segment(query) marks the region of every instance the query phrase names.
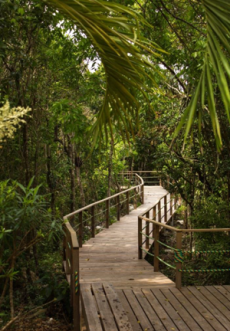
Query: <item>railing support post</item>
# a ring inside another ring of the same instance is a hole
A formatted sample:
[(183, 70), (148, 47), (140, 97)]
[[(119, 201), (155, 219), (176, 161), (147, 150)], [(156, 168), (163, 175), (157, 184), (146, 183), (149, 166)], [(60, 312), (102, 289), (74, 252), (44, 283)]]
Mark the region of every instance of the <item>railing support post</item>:
[(126, 213), (129, 214), (129, 192), (130, 191), (126, 192)]
[[(146, 236), (149, 236), (150, 230), (150, 225), (148, 221), (146, 221)], [(149, 248), (149, 239), (150, 238), (146, 237), (146, 245), (145, 246), (148, 251)], [(149, 212), (146, 213), (146, 218), (149, 218)]]
[(167, 223), (167, 196), (168, 195), (164, 196), (164, 222)]
[(117, 204), (117, 219), (119, 222), (120, 218), (120, 196), (117, 196), (116, 200)]
[(95, 206), (92, 206), (91, 209), (91, 235), (94, 239), (95, 235)]
[(158, 205), (158, 222), (161, 222), (161, 200), (159, 200)]
[(142, 259), (142, 248), (141, 250), (142, 244), (142, 233), (141, 235), (142, 229), (142, 218), (138, 217), (138, 259)]
[(110, 207), (110, 200), (106, 200), (106, 228), (109, 228), (109, 221)]
[(154, 224), (154, 232), (153, 230), (154, 236), (154, 272), (159, 272), (159, 262), (158, 258), (159, 254), (159, 242), (158, 244), (159, 236), (159, 226), (156, 224)]
[[(182, 267), (182, 263), (180, 262), (176, 262), (176, 288), (179, 289), (181, 288), (182, 282), (182, 275), (181, 271), (179, 271)], [(176, 247), (177, 249), (181, 249), (182, 247), (182, 232), (177, 232), (176, 237)]]
[(79, 247), (82, 247), (83, 237), (83, 213), (81, 212), (80, 211), (78, 219), (79, 225), (79, 237), (78, 235), (79, 243)]
[[(156, 221), (156, 204), (153, 208), (153, 217), (152, 215), (153, 218), (152, 219)], [(154, 224), (152, 223), (153, 236), (154, 238)]]
[(144, 183), (141, 187), (141, 194), (142, 204), (144, 204)]
[(63, 238), (63, 261), (66, 261), (66, 248), (67, 244), (66, 235), (65, 227), (63, 224), (62, 228), (64, 233)]
[(73, 319), (74, 331), (80, 331), (80, 298), (79, 271), (79, 248), (72, 248), (71, 261), (71, 270), (72, 268), (71, 277), (71, 287), (72, 295), (73, 315)]

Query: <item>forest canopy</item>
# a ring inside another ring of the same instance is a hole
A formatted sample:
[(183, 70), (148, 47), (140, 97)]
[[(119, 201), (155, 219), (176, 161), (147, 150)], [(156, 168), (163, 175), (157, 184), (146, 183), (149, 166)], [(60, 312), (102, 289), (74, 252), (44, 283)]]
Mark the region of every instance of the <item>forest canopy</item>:
[[(164, 180), (168, 175), (171, 180), (170, 192), (179, 194), (183, 200), (182, 214), (186, 212), (188, 227), (229, 226), (230, 178), (230, 100), (229, 87), (230, 65), (230, 4), (228, 0), (149, 0), (83, 1), (1, 0), (0, 5), (0, 155), (1, 159), (0, 170), (0, 219), (1, 299), (0, 317), (4, 323), (17, 314), (21, 302), (27, 307), (39, 306), (56, 298), (61, 302), (66, 299), (67, 287), (61, 271), (60, 252), (62, 234), (62, 216), (119, 191), (119, 173), (128, 170), (158, 170)], [(209, 244), (211, 248), (226, 245), (226, 238), (194, 237), (190, 244), (202, 248)], [(222, 274), (221, 282), (227, 283), (230, 277)], [(213, 276), (208, 281), (217, 282), (217, 277)]]

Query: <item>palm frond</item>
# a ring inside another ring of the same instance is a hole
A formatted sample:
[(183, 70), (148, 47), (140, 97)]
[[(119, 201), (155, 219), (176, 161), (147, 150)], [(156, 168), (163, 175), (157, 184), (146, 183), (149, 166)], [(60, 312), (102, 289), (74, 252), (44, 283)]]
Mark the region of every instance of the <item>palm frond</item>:
[(140, 36), (139, 22), (144, 21), (141, 16), (128, 8), (119, 4), (98, 0), (49, 0), (50, 4), (59, 10), (76, 23), (81, 30), (84, 31), (91, 41), (98, 53), (104, 66), (106, 74), (106, 91), (103, 106), (98, 116), (97, 121), (94, 126), (94, 130), (95, 138), (102, 134), (102, 128), (104, 127), (106, 135), (108, 135), (107, 129), (112, 132), (112, 123), (116, 123), (119, 127), (123, 125), (126, 129), (126, 138), (132, 130), (131, 121), (127, 118), (136, 116), (139, 105), (134, 96), (133, 90), (138, 90), (145, 94), (143, 86), (143, 82), (147, 74), (145, 68), (154, 68), (146, 55), (150, 53), (158, 58), (161, 50), (155, 43), (150, 43)]
[(189, 104), (175, 132), (175, 136), (177, 136), (182, 126), (186, 123), (185, 138), (186, 139), (192, 127), (196, 114), (198, 114), (199, 129), (201, 130), (202, 113), (204, 109), (208, 109), (210, 116), (214, 134), (216, 141), (217, 149), (220, 150), (222, 145), (220, 127), (215, 104), (214, 90), (213, 86), (214, 78), (218, 87), (228, 120), (230, 121), (230, 94), (229, 90), (230, 66), (229, 60), (230, 54), (230, 0), (202, 0), (206, 15), (207, 23), (207, 41), (206, 54), (200, 79)]

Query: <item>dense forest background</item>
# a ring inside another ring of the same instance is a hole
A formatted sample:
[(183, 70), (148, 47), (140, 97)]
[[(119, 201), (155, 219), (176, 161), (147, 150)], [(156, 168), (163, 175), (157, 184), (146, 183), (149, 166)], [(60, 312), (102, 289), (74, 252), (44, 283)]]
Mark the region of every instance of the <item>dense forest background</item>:
[[(134, 130), (128, 142), (124, 143), (125, 127), (113, 123), (113, 137), (95, 143), (91, 129), (103, 104), (106, 85), (106, 75), (96, 50), (83, 32), (56, 10), (49, 7), (42, 1), (4, 0), (0, 2), (0, 107), (4, 106), (8, 99), (11, 108), (17, 107), (30, 108), (10, 138), (0, 137), (0, 173), (1, 209), (0, 233), (1, 307), (0, 316), (2, 323), (14, 317), (22, 307), (26, 309), (52, 302), (54, 298), (68, 302), (68, 288), (61, 271), (61, 259), (62, 217), (72, 211), (116, 192), (119, 188), (119, 172), (129, 170), (159, 170), (163, 176), (171, 177), (171, 191), (180, 194), (183, 200), (182, 214), (188, 216), (187, 227), (229, 227), (230, 213), (230, 128), (216, 80), (212, 80), (215, 96), (215, 101), (223, 142), (221, 150), (217, 150), (208, 104), (202, 116), (202, 120), (196, 119), (188, 139), (184, 141), (184, 128), (174, 140), (173, 135), (199, 79), (204, 61), (207, 34), (204, 7), (200, 1), (155, 0), (115, 1), (140, 13), (149, 24), (142, 27), (142, 35), (166, 51), (159, 57), (152, 56), (150, 60), (156, 69), (152, 74), (156, 85), (153, 85), (146, 68), (146, 99), (139, 91), (134, 95), (141, 105), (138, 116), (130, 117)], [(206, 247), (223, 249), (230, 241), (225, 235), (207, 236), (192, 238), (199, 249)], [(215, 262), (221, 267), (230, 261), (219, 257), (213, 257), (205, 261), (210, 265)], [(212, 276), (211, 280), (226, 283), (229, 279), (226, 274)]]

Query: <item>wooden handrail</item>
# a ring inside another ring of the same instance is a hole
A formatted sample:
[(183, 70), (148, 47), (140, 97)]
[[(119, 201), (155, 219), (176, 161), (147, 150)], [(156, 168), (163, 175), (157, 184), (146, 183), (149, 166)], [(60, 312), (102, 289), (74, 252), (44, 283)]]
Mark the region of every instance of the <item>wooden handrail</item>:
[[(168, 203), (166, 196), (170, 194), (168, 193), (152, 206), (146, 210), (142, 214), (138, 216), (138, 255), (140, 260), (142, 257), (142, 247), (143, 243), (142, 240), (143, 230), (146, 229), (146, 237), (145, 244), (147, 241), (146, 249), (149, 244), (149, 228), (150, 228), (149, 224), (153, 224), (152, 236), (151, 236), (154, 241), (154, 272), (159, 272), (159, 237), (160, 229), (163, 228), (176, 232), (176, 248), (171, 248), (181, 252), (182, 246), (182, 233), (194, 233), (207, 232), (211, 233), (224, 232), (230, 232), (230, 228), (217, 228), (195, 229), (179, 229), (175, 227), (161, 222), (161, 218), (156, 221), (156, 207), (158, 204), (158, 215), (160, 214), (161, 206), (161, 200), (164, 199), (164, 216), (169, 210), (169, 220), (165, 216), (165, 221), (168, 220), (168, 221), (173, 217), (172, 198)], [(175, 267), (171, 266), (171, 267), (175, 268), (176, 276), (176, 286), (179, 290), (182, 285), (182, 262), (177, 259), (175, 262), (176, 266)], [(153, 217), (155, 220), (149, 218), (150, 210), (153, 210)], [(143, 229), (142, 224), (142, 220), (146, 222), (146, 225)], [(170, 209), (165, 208), (170, 202)], [(175, 207), (175, 199), (174, 201), (174, 205)], [(176, 209), (174, 207), (174, 213)]]
[[(135, 178), (138, 182), (138, 185), (133, 186), (130, 188), (115, 194), (102, 200), (93, 203), (77, 210), (63, 217), (64, 221), (63, 228), (65, 235), (63, 241), (63, 264), (65, 271), (67, 279), (70, 285), (71, 299), (71, 304), (73, 308), (73, 317), (74, 331), (80, 331), (80, 302), (79, 265), (79, 248), (82, 247), (83, 237), (83, 211), (89, 210), (91, 215), (91, 234), (93, 238), (95, 236), (95, 232), (96, 226), (95, 219), (96, 215), (95, 210), (95, 206), (105, 202), (106, 206), (105, 222), (108, 229), (109, 225), (109, 218), (110, 200), (116, 198), (117, 210), (117, 219), (120, 220), (120, 196), (126, 194), (126, 213), (129, 214), (129, 203), (130, 199), (129, 192), (132, 191), (137, 191), (140, 196), (143, 204), (144, 200), (144, 182), (142, 178), (137, 174), (135, 174)], [(79, 242), (78, 240), (76, 231), (74, 229), (67, 219), (77, 214), (79, 215), (79, 229), (78, 227)]]
[(80, 331), (80, 301), (79, 272), (79, 245), (76, 233), (68, 221), (63, 224), (63, 230), (65, 234), (63, 242), (63, 264), (67, 279), (70, 285), (71, 299), (71, 304), (73, 308), (73, 319), (74, 331)]
[(179, 229), (175, 227), (164, 224), (157, 221), (152, 220), (148, 218), (141, 216), (138, 217), (148, 222), (159, 225), (161, 227), (168, 229), (172, 231), (179, 232), (230, 232), (230, 228), (217, 228), (199, 229)]
[(90, 208), (97, 205), (110, 200), (119, 196), (126, 193), (138, 188), (142, 187), (144, 184), (144, 182), (142, 178), (137, 174), (134, 175), (139, 179), (140, 182), (141, 183), (128, 189), (115, 194), (111, 196), (101, 200), (95, 202), (79, 209), (71, 213), (64, 216), (63, 218), (64, 220)]
[[(82, 247), (83, 239), (84, 211), (88, 210), (90, 215), (91, 223), (91, 236), (94, 237), (96, 233), (96, 225), (95, 218), (97, 214), (95, 207), (103, 203), (106, 203), (105, 216), (104, 214), (106, 228), (109, 228), (109, 212), (111, 207), (109, 202), (113, 199), (116, 199), (117, 217), (118, 221), (120, 218), (120, 206), (123, 201), (121, 201), (120, 196), (125, 195), (126, 198), (125, 203), (125, 213), (129, 215), (129, 207), (130, 199), (133, 198), (133, 203), (136, 207), (137, 200), (135, 195), (139, 195), (142, 203), (144, 203), (144, 179), (135, 172), (127, 172), (126, 174), (135, 176), (135, 180), (138, 184), (129, 188), (104, 199), (97, 201), (68, 214), (63, 217), (64, 221), (63, 228), (65, 235), (63, 242), (63, 263), (68, 281), (70, 283), (71, 295), (71, 302), (73, 309), (74, 331), (80, 331), (80, 303), (79, 264), (79, 248)], [(78, 238), (75, 230), (69, 222), (68, 219), (76, 215), (78, 214)], [(147, 240), (146, 245), (146, 249), (149, 244)], [(129, 194), (134, 190), (134, 195)], [(139, 174), (144, 172), (138, 171)], [(150, 230), (146, 229), (147, 233)], [(125, 175), (125, 173), (121, 174)]]

